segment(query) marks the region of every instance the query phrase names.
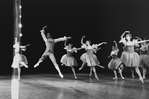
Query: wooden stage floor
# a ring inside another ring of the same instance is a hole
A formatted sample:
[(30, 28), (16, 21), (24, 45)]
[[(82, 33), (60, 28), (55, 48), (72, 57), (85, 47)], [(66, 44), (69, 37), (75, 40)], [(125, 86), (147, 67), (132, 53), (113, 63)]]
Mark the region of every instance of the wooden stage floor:
[[(135, 78), (125, 77), (125, 80), (120, 79), (116, 80), (113, 80), (113, 75), (110, 76), (102, 74), (98, 74), (99, 78), (99, 80), (95, 80), (94, 76), (90, 77), (86, 74), (78, 74), (78, 79), (76, 80), (74, 79), (73, 74), (64, 74), (64, 78), (63, 79), (58, 76), (58, 74), (39, 74), (35, 75), (22, 75), (20, 81), (19, 80), (20, 85), (19, 90), (19, 99), (149, 99), (149, 80), (148, 78), (146, 79), (144, 84), (142, 84), (138, 77)], [(11, 99), (11, 77), (5, 76), (0, 76), (0, 99)]]

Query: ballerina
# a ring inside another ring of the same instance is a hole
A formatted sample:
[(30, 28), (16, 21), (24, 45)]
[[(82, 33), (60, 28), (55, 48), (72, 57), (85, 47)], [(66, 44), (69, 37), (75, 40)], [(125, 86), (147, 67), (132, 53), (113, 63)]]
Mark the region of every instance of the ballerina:
[(114, 41), (115, 45), (113, 47), (112, 45), (112, 50), (109, 57), (111, 56), (112, 58), (108, 65), (108, 68), (112, 70), (113, 70), (114, 74), (115, 77), (112, 79), (118, 79), (116, 70), (118, 70), (122, 79), (125, 79), (122, 74), (122, 71), (124, 67), (122, 61), (121, 62), (120, 58), (117, 57), (119, 51), (116, 41)]
[(73, 45), (70, 43), (67, 45), (66, 46), (67, 41), (67, 39), (64, 44), (65, 47), (64, 48), (67, 52), (67, 54), (64, 54), (61, 59), (60, 61), (62, 64), (63, 65), (70, 67), (71, 67), (72, 71), (74, 75), (75, 79), (77, 79), (77, 78), (74, 67), (78, 65), (77, 61), (76, 60), (72, 55), (75, 51), (76, 54), (78, 49), (75, 47), (72, 48)]
[(40, 30), (41, 34), (41, 35), (44, 41), (46, 46), (46, 50), (45, 51), (42, 55), (38, 62), (34, 65), (34, 69), (35, 68), (38, 66), (39, 66), (40, 63), (43, 62), (44, 58), (45, 59), (48, 55), (54, 65), (59, 74), (60, 77), (63, 78), (63, 74), (62, 74), (56, 61), (56, 59), (54, 55), (54, 47), (55, 43), (62, 41), (64, 41), (70, 38), (71, 37), (66, 37), (66, 36), (55, 39), (52, 39), (49, 32), (48, 34), (47, 32), (47, 37), (45, 36), (45, 32), (44, 28), (48, 27), (46, 26), (45, 25), (41, 31)]
[[(138, 39), (135, 39), (131, 40), (132, 36), (130, 33), (130, 31), (125, 31), (121, 36), (121, 38), (119, 42), (119, 43), (123, 43), (124, 45), (124, 49), (126, 49), (122, 52), (121, 57), (122, 62), (124, 63), (126, 67), (131, 67), (135, 68), (136, 73), (138, 74), (139, 78), (143, 84), (144, 82), (144, 81), (139, 69), (140, 61), (140, 57), (134, 50), (134, 46), (139, 46), (139, 44), (144, 42), (146, 41), (138, 41)], [(123, 36), (126, 34), (126, 35), (124, 38)]]
[(20, 51), (25, 51), (26, 50), (26, 46), (23, 46), (19, 44), (21, 43), (17, 41), (17, 38), (15, 38), (15, 44), (13, 46), (15, 53), (13, 60), (13, 62), (11, 66), (13, 69), (14, 67), (14, 74), (17, 69), (18, 77), (19, 80), (20, 78), (21, 70), (21, 66), (22, 68), (23, 66), (27, 68), (28, 68), (28, 62), (25, 55), (21, 54), (20, 55)]
[[(141, 44), (140, 51), (140, 67), (142, 68), (143, 72), (143, 79), (146, 79), (146, 68), (149, 67), (149, 43), (145, 42)], [(140, 41), (143, 41), (141, 38), (137, 37)], [(146, 41), (148, 41), (147, 39)]]
[(101, 49), (97, 47), (103, 44), (106, 44), (106, 42), (98, 43), (100, 44), (95, 44), (91, 45), (91, 43), (88, 39), (85, 44), (84, 42), (83, 44), (83, 38), (86, 36), (83, 36), (81, 40), (81, 42), (82, 46), (80, 46), (86, 50), (86, 53), (82, 54), (80, 58), (82, 61), (83, 62), (81, 67), (78, 69), (81, 70), (83, 68), (86, 63), (88, 64), (86, 65), (90, 67), (90, 75), (89, 76), (93, 75), (92, 74), (92, 70), (94, 72), (95, 76), (95, 77), (98, 81), (99, 79), (97, 75), (95, 66), (100, 66), (98, 67), (104, 68), (104, 67), (100, 65), (100, 63), (97, 58), (98, 57), (94, 54), (97, 50)]

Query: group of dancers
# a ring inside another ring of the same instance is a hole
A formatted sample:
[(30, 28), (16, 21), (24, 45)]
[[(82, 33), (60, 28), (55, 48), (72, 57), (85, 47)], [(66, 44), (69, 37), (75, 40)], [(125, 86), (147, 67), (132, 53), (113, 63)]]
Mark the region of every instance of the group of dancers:
[[(75, 71), (75, 66), (79, 65), (78, 64), (75, 58), (76, 57), (73, 57), (72, 53), (76, 53), (80, 50), (85, 49), (86, 52), (84, 53), (80, 56), (80, 60), (82, 61), (82, 64), (79, 70), (83, 69), (83, 67), (87, 64), (90, 68), (90, 72), (89, 76), (93, 75), (92, 74), (93, 71), (95, 75), (95, 77), (98, 81), (99, 79), (97, 75), (95, 66), (96, 67), (97, 66), (101, 68), (106, 68), (103, 66), (101, 66), (96, 55), (97, 51), (101, 48), (100, 46), (104, 44), (107, 44), (107, 42), (102, 42), (98, 44), (91, 44), (91, 40), (87, 40), (84, 44), (83, 40), (85, 37), (84, 35), (81, 39), (81, 44), (80, 48), (73, 47), (73, 44), (69, 43), (68, 45), (67, 42), (72, 37), (66, 37), (66, 36), (55, 39), (51, 38), (50, 33), (45, 34), (45, 28), (48, 26), (44, 26), (40, 32), (41, 32), (41, 35), (44, 41), (46, 46), (46, 50), (45, 51), (34, 66), (34, 68), (38, 67), (48, 55), (51, 60), (53, 64), (58, 72), (60, 77), (62, 78), (64, 77), (60, 70), (59, 66), (54, 55), (54, 47), (55, 43), (59, 42), (64, 41), (64, 49), (65, 49), (67, 53), (63, 55), (60, 61), (62, 66), (63, 65), (66, 66), (71, 67), (75, 79), (77, 79), (77, 77)], [(116, 41), (114, 41), (114, 46), (112, 46), (112, 50), (109, 56), (110, 57), (112, 57), (111, 61), (108, 64), (108, 68), (112, 70), (113, 70), (114, 74), (115, 77), (112, 79), (118, 79), (117, 74), (117, 69), (122, 79), (126, 79), (123, 76), (122, 72), (125, 67), (128, 67), (135, 68), (135, 70), (139, 77), (139, 78), (143, 84), (144, 83), (144, 79), (146, 79), (146, 67), (149, 66), (149, 50), (148, 52), (149, 46), (148, 48), (149, 43), (148, 42), (149, 40), (143, 40), (138, 37), (134, 37), (136, 38), (132, 39), (132, 34), (131, 36), (130, 31), (125, 31), (121, 36), (119, 43), (120, 43), (124, 44), (123, 51), (120, 58), (118, 58), (118, 55), (119, 49)], [(12, 65), (12, 68), (14, 68), (18, 70), (18, 76), (20, 79), (20, 71), (21, 73), (20, 67), (25, 66), (27, 69), (28, 67), (28, 63), (26, 58), (21, 52), (26, 50), (26, 46), (22, 46), (16, 39), (15, 43), (13, 47), (15, 48), (15, 54)], [(143, 77), (140, 72), (139, 67), (141, 67), (143, 71)], [(132, 71), (132, 75), (134, 78), (134, 71)], [(139, 53), (135, 52), (138, 51), (139, 51)]]

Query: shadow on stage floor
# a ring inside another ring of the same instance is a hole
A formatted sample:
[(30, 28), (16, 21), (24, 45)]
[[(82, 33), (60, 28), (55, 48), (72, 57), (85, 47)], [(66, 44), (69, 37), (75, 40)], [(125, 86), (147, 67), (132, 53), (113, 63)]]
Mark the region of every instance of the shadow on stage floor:
[[(125, 76), (125, 80), (121, 79), (113, 80), (113, 75), (111, 74), (98, 74), (99, 78), (99, 80), (95, 79), (94, 75), (93, 74), (90, 78), (88, 74), (77, 74), (78, 80), (74, 79), (73, 74), (64, 74), (64, 78), (63, 79), (58, 76), (58, 74), (34, 74), (30, 75), (22, 75), (20, 81), (19, 80), (20, 85), (19, 90), (19, 99), (148, 99), (149, 95), (149, 79), (146, 79), (144, 84), (142, 84), (138, 77), (134, 78), (131, 78), (129, 74)], [(9, 76), (0, 76), (0, 99), (11, 99), (11, 77)]]

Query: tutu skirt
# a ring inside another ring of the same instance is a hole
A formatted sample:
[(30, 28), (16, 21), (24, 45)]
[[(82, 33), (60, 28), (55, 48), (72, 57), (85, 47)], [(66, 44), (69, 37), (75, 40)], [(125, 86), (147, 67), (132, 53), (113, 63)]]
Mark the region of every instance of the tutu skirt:
[(143, 55), (140, 55), (140, 66), (143, 67), (147, 67), (145, 66), (149, 67), (149, 55), (147, 54)]
[(83, 62), (87, 63), (87, 66), (96, 66), (100, 64), (95, 54), (83, 53), (85, 54), (82, 54), (80, 58)]
[(66, 66), (77, 66), (78, 65), (76, 59), (74, 57), (67, 54), (63, 55), (60, 61), (60, 62)]
[(140, 63), (140, 55), (139, 57), (138, 53), (134, 52), (131, 52), (123, 51), (121, 56), (121, 60), (125, 65), (127, 67), (139, 67)]
[(121, 62), (120, 58), (114, 58), (116, 59), (111, 59), (111, 60), (108, 65), (108, 68), (112, 70), (113, 70), (117, 69), (120, 65), (121, 63), (122, 65), (122, 60)]
[(19, 66), (19, 64), (21, 68), (22, 64), (21, 66), (20, 63), (21, 62), (25, 62), (23, 63), (28, 64), (28, 62), (26, 58), (23, 54), (16, 54), (13, 59), (13, 62), (11, 66), (13, 68), (18, 68)]

